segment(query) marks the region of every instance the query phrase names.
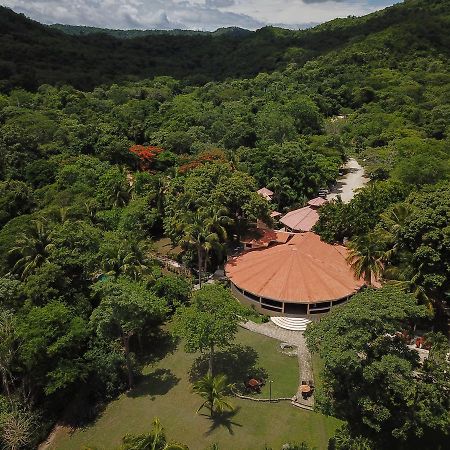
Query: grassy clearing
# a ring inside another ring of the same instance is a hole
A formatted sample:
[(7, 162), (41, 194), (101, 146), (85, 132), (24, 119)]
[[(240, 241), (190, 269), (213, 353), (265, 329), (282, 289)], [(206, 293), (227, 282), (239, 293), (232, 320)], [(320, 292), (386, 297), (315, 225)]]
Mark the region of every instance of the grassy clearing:
[[(145, 432), (150, 429), (152, 417), (159, 416), (169, 438), (185, 443), (193, 450), (203, 450), (213, 443), (219, 443), (221, 450), (261, 450), (266, 444), (278, 449), (287, 441), (306, 441), (319, 449), (326, 449), (328, 440), (340, 422), (336, 419), (294, 408), (287, 402), (275, 404), (263, 404), (232, 398), (236, 410), (219, 421), (213, 422), (205, 415), (195, 413), (202, 400), (193, 393), (190, 379), (203, 369), (205, 362), (199, 355), (186, 354), (180, 345), (156, 362), (145, 367), (143, 379), (133, 391), (122, 395), (109, 404), (97, 420), (85, 428), (76, 430), (70, 434), (64, 429), (58, 433), (51, 448), (61, 450), (79, 449), (86, 446), (102, 449), (114, 449), (119, 445), (124, 434)], [(284, 355), (279, 352), (279, 342), (244, 330), (240, 330), (237, 339), (238, 348), (228, 355), (219, 352), (217, 363), (235, 380), (245, 372), (258, 374), (263, 368), (273, 382), (273, 396), (292, 396), (296, 391), (298, 380), (297, 358)], [(268, 396), (268, 388), (266, 384), (261, 395)]]
[(168, 257), (175, 258), (182, 252), (181, 248), (177, 246), (174, 246), (169, 238), (162, 238), (153, 242), (153, 247), (154, 249), (159, 255)]

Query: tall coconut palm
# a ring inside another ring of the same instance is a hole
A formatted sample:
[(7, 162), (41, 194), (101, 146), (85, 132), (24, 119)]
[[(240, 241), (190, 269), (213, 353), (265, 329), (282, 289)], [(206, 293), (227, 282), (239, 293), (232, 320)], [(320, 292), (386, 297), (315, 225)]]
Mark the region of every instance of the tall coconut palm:
[(400, 238), (402, 231), (413, 213), (413, 209), (410, 205), (402, 203), (397, 205), (380, 215), (381, 221), (380, 231), (385, 241), (387, 241), (389, 248), (383, 256), (383, 261), (389, 261), (398, 253), (401, 247)]
[(182, 234), (180, 241), (180, 246), (191, 248), (195, 250), (197, 254), (198, 266), (198, 274), (199, 284), (201, 287), (202, 281), (202, 273), (205, 268), (205, 262), (211, 250), (217, 249), (226, 238), (227, 234), (223, 222), (225, 220), (219, 211), (215, 211), (210, 208), (204, 208), (196, 211), (195, 213), (189, 212), (183, 216), (178, 226)]
[(23, 279), (33, 272), (45, 262), (54, 247), (54, 244), (52, 244), (50, 235), (46, 227), (45, 222), (38, 220), (34, 222), (34, 226), (30, 233), (21, 235), (13, 248), (8, 252), (12, 255), (19, 255), (19, 258), (13, 267), (11, 272), (16, 272), (20, 274), (22, 279)]
[(226, 376), (222, 374), (214, 376), (210, 373), (209, 373), (194, 384), (194, 392), (204, 398), (202, 405), (198, 408), (197, 413), (204, 407), (208, 408), (211, 416), (217, 413), (221, 413), (228, 409), (232, 411), (234, 407), (229, 403), (225, 399), (228, 392), (232, 389), (233, 385), (228, 383)]
[(389, 284), (397, 286), (403, 290), (412, 293), (419, 303), (423, 304), (431, 311), (435, 310), (434, 309), (433, 299), (428, 294), (425, 288), (422, 284), (422, 280), (421, 265), (417, 270), (413, 270), (409, 260), (405, 258), (405, 259), (400, 266), (389, 266), (385, 271), (384, 276), (388, 281)]
[(363, 278), (367, 286), (372, 286), (374, 281), (379, 280), (383, 274), (384, 266), (382, 261), (383, 253), (379, 247), (379, 243), (375, 236), (371, 234), (368, 234), (348, 243), (348, 254), (346, 260), (350, 265), (354, 273), (357, 278)]

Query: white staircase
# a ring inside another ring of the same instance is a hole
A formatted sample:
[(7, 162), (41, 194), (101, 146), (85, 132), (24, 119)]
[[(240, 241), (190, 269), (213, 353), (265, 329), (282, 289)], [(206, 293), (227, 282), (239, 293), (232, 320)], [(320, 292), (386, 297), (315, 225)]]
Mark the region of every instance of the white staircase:
[(311, 321), (307, 319), (303, 318), (285, 317), (270, 317), (271, 321), (276, 325), (284, 329), (295, 331), (305, 331), (307, 326)]

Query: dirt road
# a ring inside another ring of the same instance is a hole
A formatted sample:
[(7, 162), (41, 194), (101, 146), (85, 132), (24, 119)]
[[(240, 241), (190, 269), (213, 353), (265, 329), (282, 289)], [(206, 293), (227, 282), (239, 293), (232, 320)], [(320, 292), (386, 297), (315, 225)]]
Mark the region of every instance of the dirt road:
[(363, 168), (354, 158), (350, 158), (344, 167), (346, 172), (344, 176), (337, 181), (331, 192), (327, 197), (327, 200), (331, 200), (335, 198), (339, 195), (344, 203), (348, 203), (354, 196), (357, 190), (364, 186), (369, 180), (364, 174), (365, 173)]

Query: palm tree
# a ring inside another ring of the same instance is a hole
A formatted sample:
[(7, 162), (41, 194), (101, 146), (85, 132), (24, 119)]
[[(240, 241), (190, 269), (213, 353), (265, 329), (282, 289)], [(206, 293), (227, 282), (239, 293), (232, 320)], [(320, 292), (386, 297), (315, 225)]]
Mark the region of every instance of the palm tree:
[(226, 230), (224, 226), (227, 217), (224, 209), (202, 208), (193, 213), (191, 211), (184, 215), (178, 226), (180, 230), (183, 234), (180, 240), (180, 246), (193, 248), (197, 252), (199, 284), (201, 288), (202, 280), (202, 272), (206, 269), (207, 259), (210, 252), (214, 249), (218, 250), (227, 237)]
[(225, 400), (226, 394), (232, 389), (233, 385), (228, 383), (226, 375), (222, 374), (215, 376), (209, 373), (194, 384), (194, 392), (198, 394), (205, 399), (201, 406), (198, 408), (197, 413), (204, 407), (209, 408), (211, 417), (215, 414), (224, 412), (226, 409), (233, 411), (233, 406)]
[(20, 257), (15, 264), (12, 269), (13, 272), (20, 272), (22, 280), (39, 267), (45, 262), (54, 246), (51, 241), (50, 236), (43, 221), (38, 220), (34, 222), (34, 227), (29, 234), (23, 233), (20, 237), (16, 244), (9, 252), (11, 254), (18, 254)]
[(164, 429), (158, 417), (154, 417), (152, 424), (152, 428), (151, 433), (139, 435), (126, 435), (123, 439), (123, 445), (121, 446), (121, 450), (189, 450), (187, 446), (172, 442), (167, 442)]
[(402, 203), (394, 206), (393, 208), (385, 212), (380, 215), (381, 221), (381, 225), (380, 229), (382, 237), (385, 239), (390, 247), (383, 256), (383, 261), (389, 261), (399, 252), (401, 244), (400, 243), (400, 238), (402, 231), (413, 213), (413, 209), (410, 205)]
[(350, 265), (355, 275), (358, 279), (363, 278), (367, 286), (372, 286), (374, 280), (380, 279), (384, 270), (384, 266), (382, 260), (383, 253), (379, 248), (379, 242), (373, 234), (368, 234), (370, 235), (363, 236), (353, 241), (349, 242), (347, 246), (349, 251), (346, 260)]
[(422, 272), (421, 274), (422, 265), (416, 270), (412, 270), (412, 267), (407, 258), (400, 266), (390, 266), (385, 270), (384, 277), (387, 279), (389, 284), (397, 286), (404, 291), (412, 293), (419, 303), (424, 304), (430, 311), (434, 311), (433, 299), (430, 298), (425, 288), (422, 284)]
[(129, 182), (126, 181), (126, 173), (124, 172), (124, 181), (120, 181), (116, 182), (112, 188), (110, 193), (107, 198), (109, 204), (116, 207), (122, 207), (127, 205), (130, 200), (132, 196), (133, 190), (133, 186), (130, 186)]
[(114, 276), (125, 275), (137, 280), (143, 275), (149, 272), (150, 269), (149, 264), (149, 259), (147, 258), (141, 245), (135, 243), (130, 244), (123, 244), (117, 249), (117, 253), (110, 258), (106, 258), (103, 262), (103, 270), (106, 275)]

